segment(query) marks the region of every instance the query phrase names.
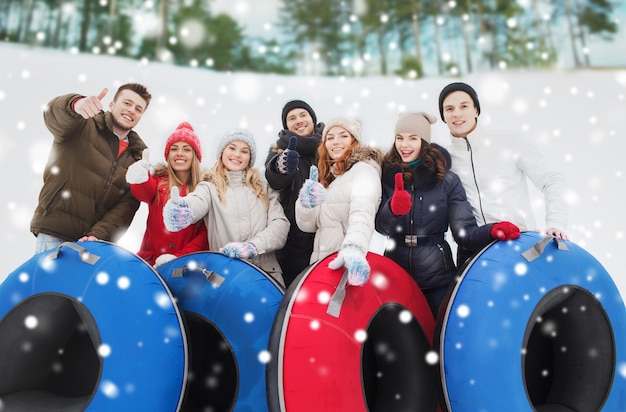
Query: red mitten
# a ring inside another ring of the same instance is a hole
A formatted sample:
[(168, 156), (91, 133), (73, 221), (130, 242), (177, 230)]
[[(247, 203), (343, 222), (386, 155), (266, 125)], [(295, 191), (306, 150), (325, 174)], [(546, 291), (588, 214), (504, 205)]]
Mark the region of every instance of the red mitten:
[(514, 224), (507, 221), (503, 221), (492, 224), (490, 231), (490, 234), (493, 239), (504, 240), (512, 240), (516, 239), (520, 237), (520, 229)]
[(392, 213), (399, 216), (407, 214), (411, 209), (412, 205), (412, 201), (410, 193), (404, 189), (404, 184), (402, 172), (395, 175), (395, 186), (394, 193), (390, 200), (390, 206)]

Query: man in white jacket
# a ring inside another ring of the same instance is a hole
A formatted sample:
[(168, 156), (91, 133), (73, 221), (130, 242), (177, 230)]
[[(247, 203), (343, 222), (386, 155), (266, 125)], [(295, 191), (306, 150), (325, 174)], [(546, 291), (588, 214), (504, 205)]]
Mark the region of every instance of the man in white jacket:
[[(451, 170), (459, 175), (479, 226), (484, 224), (507, 220), (518, 226), (521, 231), (540, 230), (566, 241), (568, 237), (565, 232), (568, 218), (568, 206), (565, 200), (566, 182), (563, 174), (554, 170), (547, 157), (525, 140), (496, 130), (487, 130), (479, 125), (480, 105), (476, 91), (470, 85), (460, 82), (454, 82), (444, 87), (439, 96), (439, 107), (442, 120), (447, 124), (451, 137), (449, 149), (452, 161)], [(543, 193), (545, 200), (545, 227), (541, 228), (536, 225), (530, 201), (527, 178)]]

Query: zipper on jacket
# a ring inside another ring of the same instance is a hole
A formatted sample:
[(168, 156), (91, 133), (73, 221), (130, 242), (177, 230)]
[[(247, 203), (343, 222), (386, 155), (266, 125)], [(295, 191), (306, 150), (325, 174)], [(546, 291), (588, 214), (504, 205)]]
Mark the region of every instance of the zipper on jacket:
[(96, 207), (99, 205), (107, 192), (109, 187), (111, 184), (112, 178), (116, 169), (116, 168), (118, 161), (114, 160), (108, 176), (102, 191), (99, 197), (96, 202)]
[[(413, 216), (414, 218), (414, 214), (413, 212), (415, 204), (414, 200), (415, 194), (415, 190), (413, 182), (411, 185), (411, 192), (413, 204), (409, 213), (409, 234), (413, 234), (414, 221)], [(409, 274), (413, 275), (413, 269), (412, 264), (413, 260), (412, 257), (413, 251), (413, 247), (409, 245), (408, 264), (409, 270)], [(421, 197), (420, 195), (420, 199), (421, 201)]]
[(477, 190), (479, 206), (480, 213), (483, 219), (483, 224), (487, 224), (487, 222), (484, 214), (481, 195), (476, 176), (476, 173), (473, 158), (473, 152), (471, 148), (471, 146), (467, 137), (465, 137), (466, 144), (467, 146), (467, 150), (470, 154), (470, 159), (472, 171), (472, 173), (475, 185)]
[(444, 266), (445, 270), (448, 270), (448, 268), (446, 256), (445, 251), (442, 245), (438, 243), (437, 246), (442, 256), (442, 259), (444, 263)]

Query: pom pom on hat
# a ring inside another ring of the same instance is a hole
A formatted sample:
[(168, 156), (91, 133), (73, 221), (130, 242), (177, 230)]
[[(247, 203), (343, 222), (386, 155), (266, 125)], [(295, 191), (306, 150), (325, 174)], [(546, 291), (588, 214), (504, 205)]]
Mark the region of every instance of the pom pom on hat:
[(202, 159), (202, 154), (200, 141), (194, 131), (193, 127), (187, 122), (181, 122), (177, 127), (175, 131), (170, 136), (166, 141), (164, 154), (165, 159), (167, 159), (171, 146), (175, 143), (183, 141), (191, 146), (195, 152), (200, 162)]
[(246, 129), (237, 128), (229, 131), (222, 137), (217, 147), (216, 156), (217, 159), (220, 159), (223, 151), (228, 144), (234, 141), (242, 141), (248, 145), (250, 149), (250, 160), (249, 165), (250, 167), (254, 166), (256, 157), (256, 144), (253, 135)]
[(439, 108), (441, 119), (445, 122), (443, 107), (444, 101), (448, 95), (454, 92), (458, 91), (462, 91), (468, 94), (471, 98), (477, 110), (477, 114), (480, 115), (480, 105), (476, 91), (469, 85), (465, 83), (461, 82), (456, 82), (448, 84), (446, 87), (444, 87), (440, 93), (439, 100)]
[(361, 123), (359, 119), (346, 117), (344, 118), (335, 118), (326, 123), (323, 133), (323, 139), (325, 142), (328, 131), (334, 127), (338, 126), (345, 129), (360, 143), (362, 142), (361, 129)]
[(316, 114), (309, 104), (301, 100), (293, 100), (286, 103), (282, 110), (282, 118), (283, 128), (287, 130), (287, 119), (288, 113), (292, 110), (297, 108), (301, 108), (307, 111), (310, 115), (313, 121), (313, 126), (317, 125), (317, 119)]
[(409, 112), (400, 114), (395, 126), (395, 134), (406, 133), (415, 134), (430, 144), (431, 138), (431, 124), (434, 124), (437, 120), (435, 116), (424, 112)]

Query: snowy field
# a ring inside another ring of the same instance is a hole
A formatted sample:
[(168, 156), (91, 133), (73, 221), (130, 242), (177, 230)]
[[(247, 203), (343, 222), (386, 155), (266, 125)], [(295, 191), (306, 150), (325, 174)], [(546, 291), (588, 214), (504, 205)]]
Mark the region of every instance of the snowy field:
[[(455, 78), (432, 78), (416, 81), (404, 81), (393, 78), (351, 79), (216, 73), (205, 70), (139, 62), (112, 57), (78, 55), (0, 43), (0, 165), (4, 179), (0, 219), (3, 269), (0, 273), (0, 281), (32, 255), (35, 243), (29, 225), (42, 182), (42, 173), (52, 138), (43, 123), (42, 109), (51, 98), (65, 93), (98, 94), (104, 86), (110, 89), (103, 102), (108, 105), (117, 87), (126, 82), (144, 83), (153, 95), (152, 103), (136, 130), (151, 148), (152, 162), (163, 161), (164, 142), (180, 121), (187, 120), (193, 125), (203, 144), (204, 166), (211, 167), (215, 159), (215, 145), (221, 134), (234, 126), (251, 129), (257, 140), (257, 166), (262, 168), (266, 153), (281, 126), (280, 112), (284, 103), (294, 97), (311, 103), (321, 121), (345, 114), (362, 118), (364, 141), (386, 150), (392, 145), (394, 124), (399, 111), (424, 110), (438, 115), (437, 100), (439, 91)], [(626, 167), (623, 160), (626, 147), (626, 70), (602, 71), (555, 71), (512, 72), (508, 71), (468, 76), (461, 79), (473, 85), (478, 90), (482, 111), (479, 121), (518, 131), (521, 138), (529, 139), (552, 159), (556, 168), (564, 172), (569, 182), (570, 223), (567, 231), (571, 239), (598, 259), (613, 277), (622, 294), (626, 297), (626, 273), (619, 259), (626, 253), (626, 221), (623, 211), (626, 201)], [(142, 205), (121, 245), (134, 252), (138, 249), (145, 225), (147, 209)], [(440, 121), (434, 126), (433, 141), (445, 145), (448, 141), (445, 125)], [(543, 204), (538, 192), (533, 192), (538, 223), (543, 221)], [(371, 245), (377, 252), (382, 244), (377, 237)]]

